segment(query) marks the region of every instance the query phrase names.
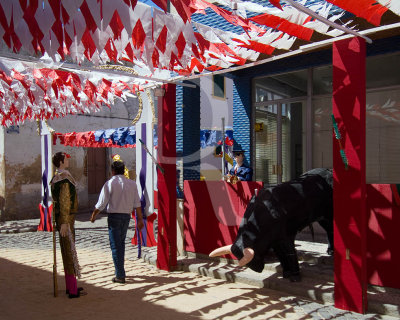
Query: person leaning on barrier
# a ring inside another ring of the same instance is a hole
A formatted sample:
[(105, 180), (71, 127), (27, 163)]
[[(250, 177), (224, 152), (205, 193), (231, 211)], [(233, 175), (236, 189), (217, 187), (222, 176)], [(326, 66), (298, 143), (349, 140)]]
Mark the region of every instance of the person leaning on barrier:
[(244, 150), (233, 150), (234, 159), (236, 163), (234, 167), (230, 169), (229, 174), (228, 173), (225, 177), (226, 182), (235, 183), (238, 181), (250, 181), (252, 180), (253, 170), (245, 165), (244, 162), (245, 157), (244, 154)]

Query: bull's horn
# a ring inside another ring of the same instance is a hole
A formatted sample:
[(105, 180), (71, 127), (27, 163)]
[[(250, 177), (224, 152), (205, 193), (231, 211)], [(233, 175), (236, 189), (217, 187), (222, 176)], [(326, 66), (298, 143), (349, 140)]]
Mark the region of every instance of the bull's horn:
[(243, 251), (243, 255), (242, 259), (239, 260), (238, 264), (239, 266), (243, 266), (249, 263), (254, 257), (254, 250), (251, 248), (245, 248)]
[(221, 247), (216, 249), (209, 254), (209, 257), (215, 257), (227, 254), (231, 254), (231, 246), (233, 245), (226, 245), (228, 246)]

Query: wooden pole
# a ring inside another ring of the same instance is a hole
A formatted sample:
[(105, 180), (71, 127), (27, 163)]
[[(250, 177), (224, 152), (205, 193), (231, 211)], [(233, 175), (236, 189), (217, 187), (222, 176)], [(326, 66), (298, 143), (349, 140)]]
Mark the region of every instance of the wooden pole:
[(58, 295), (58, 290), (57, 273), (57, 269), (56, 250), (56, 228), (55, 215), (53, 211), (52, 222), (53, 220), (53, 289), (54, 297), (57, 297)]

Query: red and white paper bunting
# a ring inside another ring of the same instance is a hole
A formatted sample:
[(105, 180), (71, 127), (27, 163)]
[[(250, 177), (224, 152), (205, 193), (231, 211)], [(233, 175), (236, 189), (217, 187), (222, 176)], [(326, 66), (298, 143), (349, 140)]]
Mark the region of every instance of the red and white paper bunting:
[[(88, 60), (97, 65), (127, 61), (153, 72), (160, 70), (174, 71), (183, 75), (206, 70), (212, 71), (256, 60), (260, 54), (272, 55), (276, 49), (290, 51), (296, 39), (310, 41), (315, 32), (327, 38), (339, 36), (343, 31), (333, 29), (288, 5), (281, 6), (279, 0), (268, 1), (276, 7), (264, 6), (249, 1), (217, 0), (213, 3), (203, 0), (170, 0), (178, 14), (174, 15), (166, 12), (167, 4), (166, 0), (153, 0), (163, 11), (158, 10), (135, 0), (91, 0), (31, 1), (0, 0), (0, 35), (5, 45), (16, 53), (40, 56), (47, 55), (55, 61), (72, 60), (80, 65)], [(73, 113), (95, 111), (104, 103), (109, 104), (113, 98), (131, 90), (116, 80), (104, 79), (100, 76), (90, 76), (47, 68), (35, 68), (19, 62), (14, 67), (5, 62), (1, 65), (0, 89), (1, 109), (0, 120), (2, 124), (22, 123), (24, 119), (41, 119)], [(399, 1), (381, 0), (322, 0), (307, 6), (306, 0), (301, 2), (309, 9), (330, 20), (338, 22), (346, 10), (374, 25), (380, 25), (382, 17), (388, 10), (397, 15), (400, 11)], [(224, 32), (219, 29), (194, 23), (191, 19), (194, 13), (205, 14), (210, 9), (231, 24), (242, 29), (242, 33)], [(342, 9), (332, 15), (332, 4)]]
[[(269, 42), (271, 29), (285, 33), (285, 45), (280, 44), (281, 48), (289, 49), (290, 37), (298, 38), (309, 41), (314, 31), (330, 37), (340, 35), (341, 31), (332, 32), (327, 26), (290, 6), (281, 6), (278, 0), (269, 1), (278, 8), (265, 7), (249, 2), (236, 2), (240, 12), (260, 12), (263, 8), (263, 13), (249, 18), (244, 14), (239, 15), (218, 5), (202, 0), (175, 0), (171, 2), (177, 9), (178, 15), (173, 15), (150, 7), (140, 2), (125, 0), (101, 0), (24, 1), (0, 0), (0, 33), (5, 44), (15, 52), (25, 52), (42, 55), (46, 53), (55, 60), (69, 56), (78, 63), (88, 60), (98, 64), (127, 60), (134, 63), (141, 62), (148, 66), (151, 70), (156, 67), (183, 73), (213, 67), (239, 65), (248, 58), (249, 54), (241, 55), (243, 46), (248, 50), (266, 53), (268, 46), (276, 47), (275, 39)], [(220, 41), (210, 43), (210, 52), (205, 51), (204, 44), (200, 41), (209, 37), (198, 30), (201, 37), (195, 38), (191, 18), (192, 13), (204, 13), (208, 7), (229, 23), (242, 28), (244, 32), (236, 37), (225, 37), (223, 43), (231, 49), (215, 52), (214, 47), (221, 47)], [(392, 1), (381, 0), (379, 4), (372, 0), (353, 1), (341, 0), (328, 0), (333, 4), (364, 18), (371, 23), (378, 25), (383, 14), (389, 9), (398, 12), (400, 7)], [(337, 20), (341, 15), (327, 17), (332, 4), (322, 1), (308, 8), (331, 20)], [(234, 39), (244, 35), (248, 37), (248, 41), (241, 41), (237, 43)], [(154, 2), (164, 9), (165, 4), (162, 0)], [(232, 57), (230, 50), (234, 51), (238, 57)], [(216, 59), (222, 62), (215, 64)], [(193, 63), (198, 66), (194, 70)]]
[(132, 96), (135, 91), (142, 89), (138, 83), (129, 85), (124, 77), (118, 76), (118, 80), (108, 80), (102, 77), (100, 73), (76, 72), (46, 68), (36, 68), (30, 64), (2, 59), (0, 66), (0, 124), (5, 126), (22, 124), (25, 120), (46, 119), (60, 117), (70, 114), (95, 112), (100, 110), (103, 105), (111, 106), (116, 98), (124, 99), (128, 96)]

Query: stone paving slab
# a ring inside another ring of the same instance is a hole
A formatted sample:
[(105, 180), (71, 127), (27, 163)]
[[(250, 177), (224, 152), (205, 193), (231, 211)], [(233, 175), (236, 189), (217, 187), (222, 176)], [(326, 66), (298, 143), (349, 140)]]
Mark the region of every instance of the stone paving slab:
[[(137, 259), (137, 247), (129, 245), (129, 238), (127, 242), (126, 267), (127, 271), (127, 285), (116, 285), (110, 281), (113, 274), (113, 268), (106, 227), (100, 223), (95, 228), (77, 227), (77, 245), (78, 255), (82, 269), (82, 277), (77, 284), (84, 286), (89, 294), (77, 300), (71, 301), (64, 294), (60, 252), (57, 253), (58, 269), (59, 297), (53, 299), (51, 286), (52, 258), (52, 234), (47, 232), (4, 234), (0, 235), (0, 295), (0, 314), (5, 319), (20, 319), (29, 314), (30, 319), (50, 320), (56, 318), (60, 320), (75, 318), (104, 320), (109, 319), (175, 319), (322, 319), (394, 319), (389, 317), (372, 314), (362, 315), (334, 308), (332, 305), (316, 303), (302, 297), (238, 282), (232, 282), (229, 276), (236, 277), (249, 271), (232, 272), (226, 265), (215, 264), (214, 267), (218, 272), (220, 278), (205, 276), (197, 271), (205, 271), (194, 264), (189, 264), (194, 272), (186, 271), (165, 272), (157, 269), (142, 259)], [(154, 253), (157, 248), (148, 248)], [(128, 238), (134, 233), (130, 230)], [(17, 286), (14, 279), (18, 279)]]
[[(267, 292), (272, 289), (284, 300), (287, 295), (290, 301), (296, 301), (297, 306), (303, 315), (297, 319), (308, 319), (306, 315), (311, 319), (395, 319), (387, 315), (399, 317), (399, 305), (384, 303), (389, 301), (393, 303), (399, 302), (397, 290), (383, 293), (376, 289), (374, 302), (370, 304), (370, 310), (374, 310), (372, 314), (361, 315), (340, 310), (333, 307), (333, 258), (325, 254), (327, 244), (298, 240), (296, 244), (300, 259), (303, 277), (303, 282), (294, 284), (281, 277), (279, 264), (271, 258), (262, 273), (256, 273), (247, 268), (239, 267), (232, 261), (211, 259), (200, 255), (190, 255), (178, 257), (178, 266), (176, 272), (182, 272), (202, 276), (231, 285), (246, 286)], [(85, 282), (92, 285), (99, 281), (103, 284), (102, 275), (97, 275), (101, 270), (112, 269), (110, 258), (107, 230), (107, 218), (103, 213), (93, 225), (89, 220), (90, 213), (77, 214), (76, 228), (77, 232), (77, 248), (79, 257), (83, 256)], [(45, 251), (51, 250), (51, 242), (52, 234), (47, 232), (26, 232), (30, 230), (36, 230), (39, 220), (32, 219), (28, 220), (14, 221), (0, 224), (0, 258), (8, 258), (18, 252), (24, 253), (16, 260), (20, 263), (42, 268), (43, 264), (50, 270), (49, 260), (46, 265), (42, 260), (37, 261), (37, 256), (32, 257), (32, 253), (26, 254), (26, 250), (39, 251), (38, 257)], [(142, 260), (137, 260), (137, 247), (127, 243), (127, 261), (135, 265), (141, 261), (148, 265), (156, 265), (156, 247), (142, 249)], [(133, 220), (131, 220), (131, 226), (128, 232), (128, 243), (133, 236)], [(101, 257), (94, 262), (87, 259), (93, 256), (94, 251)], [(392, 299), (387, 299), (388, 293)], [(62, 261), (60, 256), (57, 261)], [(111, 285), (105, 285), (106, 289)], [(112, 276), (111, 272), (108, 277)]]

